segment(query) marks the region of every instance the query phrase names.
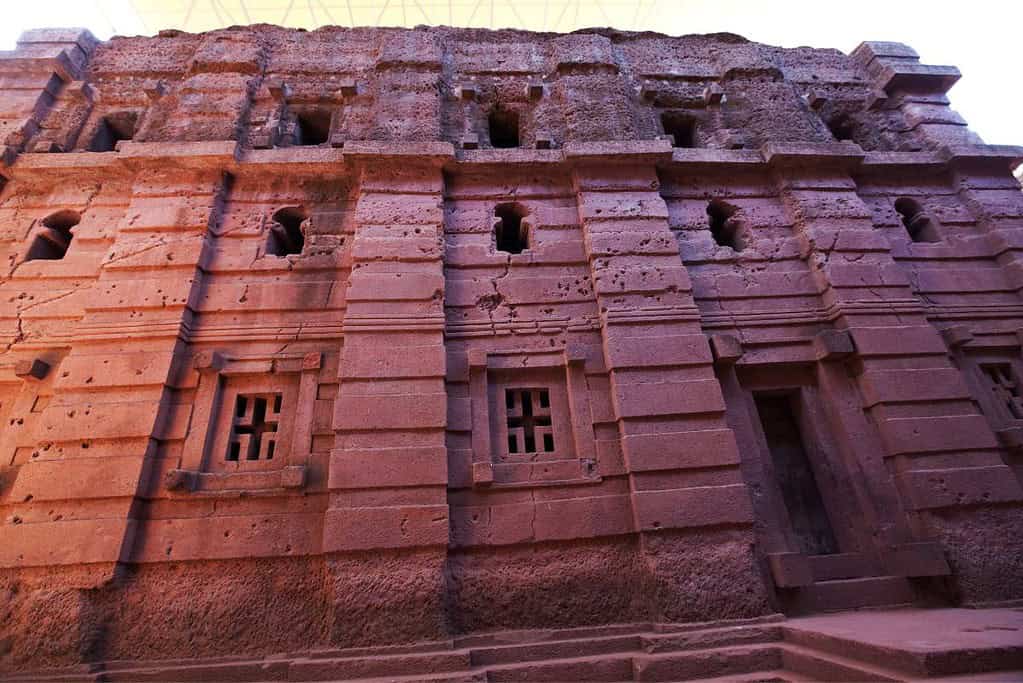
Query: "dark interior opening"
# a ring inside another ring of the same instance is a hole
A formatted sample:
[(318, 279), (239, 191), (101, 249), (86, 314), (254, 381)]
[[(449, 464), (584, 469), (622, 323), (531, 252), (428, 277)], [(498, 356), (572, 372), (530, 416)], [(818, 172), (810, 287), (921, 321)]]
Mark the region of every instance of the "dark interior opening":
[(65, 256), (73, 238), (72, 228), (80, 222), (80, 215), (74, 211), (66, 210), (57, 212), (45, 218), (42, 222), (43, 227), (38, 231), (26, 256), (26, 261), (37, 260), (59, 260)]
[(524, 208), (516, 203), (503, 203), (495, 206), (495, 215), (498, 219), (494, 224), (497, 250), (509, 253), (517, 254), (528, 248), (528, 237), (526, 228), (523, 224), (522, 220), (527, 214)]
[(809, 555), (832, 554), (839, 552), (839, 547), (812, 468), (808, 457), (799, 426), (796, 404), (798, 394), (754, 393), (756, 408), (765, 437), (774, 469), (793, 531), (800, 544), (802, 552)]
[(108, 114), (101, 119), (89, 147), (89, 151), (98, 152), (105, 152), (114, 151), (118, 142), (124, 140), (132, 140), (135, 136), (138, 117), (137, 112), (126, 111)]
[(843, 114), (834, 117), (827, 121), (827, 125), (829, 129), (836, 141), (852, 141), (855, 127), (853, 121), (847, 116)]
[(306, 210), (300, 206), (288, 206), (280, 209), (273, 214), (266, 251), (268, 255), (283, 256), (294, 254), (301, 254), (304, 246), (304, 236), (301, 226), (308, 216)]
[(906, 198), (898, 198), (895, 203), (895, 209), (899, 213), (903, 223), (912, 241), (917, 242), (939, 242), (941, 238), (934, 221), (924, 213), (922, 206), (914, 200)]
[(696, 123), (694, 118), (688, 114), (675, 111), (662, 112), (661, 119), (662, 127), (665, 134), (673, 136), (673, 147), (684, 148), (691, 148), (696, 146)]
[(325, 109), (312, 109), (299, 112), (296, 118), (296, 136), (295, 145), (312, 146), (324, 144), (329, 141), (331, 122), (331, 112)]
[(710, 229), (714, 241), (720, 246), (729, 247), (736, 251), (741, 251), (745, 246), (744, 236), (742, 234), (740, 221), (737, 216), (738, 208), (719, 200), (713, 200), (708, 205), (706, 210)]
[(494, 109), (489, 115), (489, 134), (492, 147), (497, 148), (514, 148), (520, 145), (519, 133), (519, 116), (517, 112), (501, 109)]

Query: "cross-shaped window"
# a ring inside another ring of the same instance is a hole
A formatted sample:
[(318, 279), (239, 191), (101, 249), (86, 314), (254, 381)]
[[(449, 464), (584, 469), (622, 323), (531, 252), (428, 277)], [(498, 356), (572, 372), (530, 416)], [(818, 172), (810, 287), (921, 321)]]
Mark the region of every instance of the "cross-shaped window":
[(981, 365), (981, 369), (984, 374), (995, 397), (1001, 404), (1005, 406), (1013, 419), (1023, 419), (1023, 397), (1021, 397), (1019, 383), (1009, 363), (998, 363)]
[(508, 454), (548, 452), (554, 452), (554, 441), (549, 390), (545, 389), (507, 389), (505, 393), (508, 437)]
[(231, 434), (226, 457), (227, 461), (235, 462), (244, 460), (248, 461), (271, 460), (274, 456), (281, 406), (282, 396), (279, 392), (271, 394), (245, 395), (239, 394), (236, 398)]

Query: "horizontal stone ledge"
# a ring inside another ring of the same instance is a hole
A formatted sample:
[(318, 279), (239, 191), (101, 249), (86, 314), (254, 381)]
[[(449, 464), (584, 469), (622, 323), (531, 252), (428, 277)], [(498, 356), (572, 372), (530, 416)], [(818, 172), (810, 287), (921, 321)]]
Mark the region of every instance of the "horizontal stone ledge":
[(1012, 171), (1023, 163), (1023, 146), (1003, 145), (949, 145), (942, 150), (942, 157), (949, 162), (953, 163), (960, 162), (989, 162), (1000, 166), (1006, 162)]
[(569, 142), (564, 145), (564, 154), (566, 159), (584, 161), (666, 161), (670, 159), (672, 154), (672, 147), (670, 141), (662, 140), (603, 141), (589, 142)]
[(387, 159), (393, 157), (427, 157), (444, 160), (454, 157), (454, 148), (451, 143), (440, 141), (429, 141), (410, 143), (400, 143), (381, 141), (345, 141), (343, 149), (345, 158)]
[(959, 69), (953, 66), (937, 65), (931, 65), (902, 61), (885, 63), (877, 77), (878, 84), (888, 93), (899, 90), (923, 91), (940, 93), (945, 94), (960, 79), (961, 75)]
[(121, 142), (117, 152), (74, 152), (16, 153), (15, 148), (7, 148), (5, 162), (10, 168), (4, 172), (13, 179), (24, 174), (77, 172), (84, 168), (106, 169), (110, 172), (127, 171), (149, 160), (160, 161), (174, 158), (176, 165), (189, 167), (220, 166), (241, 173), (272, 167), (279, 173), (301, 173), (332, 168), (342, 170), (347, 163), (358, 161), (419, 158), (443, 163), (448, 170), (456, 170), (462, 166), (555, 165), (582, 160), (644, 162), (685, 167), (775, 165), (837, 162), (849, 168), (878, 169), (917, 168), (940, 169), (953, 162), (1007, 162), (1011, 169), (1023, 163), (1023, 148), (1003, 145), (963, 145), (950, 147), (940, 152), (864, 152), (854, 143), (769, 143), (760, 150), (733, 150), (706, 148), (671, 148), (666, 140), (631, 140), (565, 144), (565, 148), (552, 150), (523, 148), (456, 151), (450, 143), (440, 141), (411, 144), (365, 141), (348, 141), (344, 148), (298, 147), (267, 149), (243, 149), (234, 141), (174, 142)]
[(178, 164), (191, 165), (208, 165), (212, 163), (231, 163), (237, 159), (238, 145), (236, 141), (228, 140), (224, 141), (178, 142), (146, 142), (124, 141), (118, 143), (115, 154), (120, 160), (142, 162), (152, 159), (161, 161), (172, 157)]
[(936, 170), (945, 166), (947, 162), (946, 156), (934, 151), (908, 152), (866, 152), (862, 164), (862, 170), (898, 169), (910, 167), (923, 170), (927, 169)]
[(837, 164), (851, 169), (859, 166), (867, 155), (857, 144), (850, 142), (827, 142), (823, 143), (807, 142), (769, 142), (762, 146), (760, 152), (765, 162), (773, 166), (831, 164)]

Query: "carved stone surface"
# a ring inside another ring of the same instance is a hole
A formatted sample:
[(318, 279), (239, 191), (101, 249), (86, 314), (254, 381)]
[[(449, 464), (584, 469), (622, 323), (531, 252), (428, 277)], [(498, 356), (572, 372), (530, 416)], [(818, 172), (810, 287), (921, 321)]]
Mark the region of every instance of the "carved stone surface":
[[(602, 627), (575, 638), (614, 636), (613, 624), (723, 621), (905, 603), (979, 605), (1023, 600), (1023, 355), (1023, 193), (1010, 171), (1023, 149), (983, 146), (945, 99), (958, 71), (925, 65), (903, 44), (864, 43), (853, 52), (763, 46), (728, 34), (677, 38), (599, 30), (563, 35), (447, 29), (289, 29), (261, 26), (96, 41), (86, 32), (47, 29), (25, 33), (15, 51), (0, 53), (0, 247), (6, 259), (0, 289), (0, 672), (40, 671), (118, 661), (211, 659), (208, 679), (335, 678), (459, 671), (468, 648), (410, 655), (387, 670), (324, 658), (246, 666), (220, 657), (405, 644), (497, 630)], [(667, 681), (698, 675), (695, 669), (662, 670), (647, 643), (634, 675)], [(523, 679), (611, 678), (613, 670), (530, 669)], [(190, 678), (171, 668), (128, 678)]]

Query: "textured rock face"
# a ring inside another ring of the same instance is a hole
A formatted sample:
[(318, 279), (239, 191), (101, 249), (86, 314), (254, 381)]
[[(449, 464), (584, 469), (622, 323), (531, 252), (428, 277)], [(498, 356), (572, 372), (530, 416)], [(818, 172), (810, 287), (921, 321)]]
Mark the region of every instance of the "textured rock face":
[(927, 66), (901, 44), (865, 43), (853, 52), (768, 47), (727, 35), (676, 37), (596, 31), (559, 35), (443, 29), (324, 29), (308, 32), (262, 26), (99, 42), (76, 30), (33, 30), (0, 59), (1, 249), (7, 259), (0, 290), (0, 670), (42, 669), (103, 660), (164, 659), (409, 643), (495, 629), (556, 628), (622, 622), (709, 621), (915, 601), (975, 604), (1023, 599), (1023, 357), (1023, 193), (1010, 171), (1023, 149), (984, 146), (947, 105), (955, 68)]

